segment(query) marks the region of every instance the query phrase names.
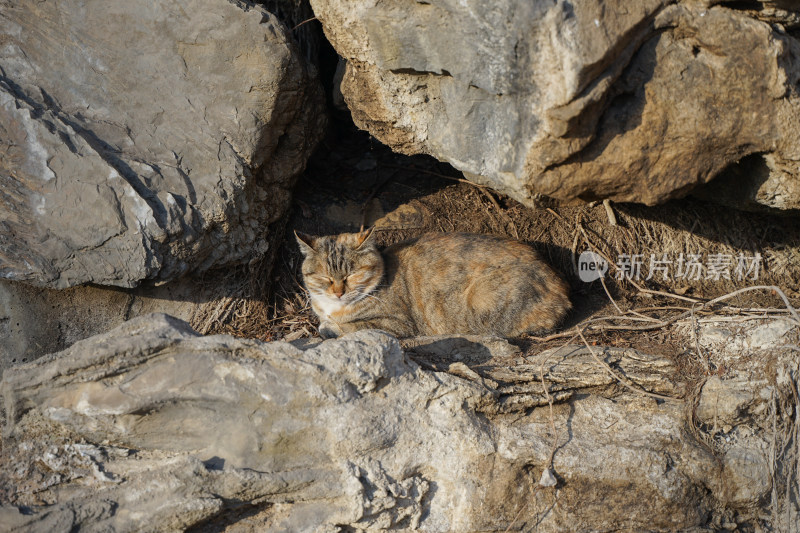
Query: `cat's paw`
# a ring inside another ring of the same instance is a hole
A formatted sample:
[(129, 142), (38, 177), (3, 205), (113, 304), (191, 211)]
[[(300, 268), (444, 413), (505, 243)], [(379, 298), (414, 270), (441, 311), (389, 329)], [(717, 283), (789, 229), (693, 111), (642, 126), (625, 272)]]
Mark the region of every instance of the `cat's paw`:
[(342, 334), (342, 330), (336, 325), (330, 322), (324, 322), (320, 324), (319, 329), (320, 336), (324, 339), (336, 338)]

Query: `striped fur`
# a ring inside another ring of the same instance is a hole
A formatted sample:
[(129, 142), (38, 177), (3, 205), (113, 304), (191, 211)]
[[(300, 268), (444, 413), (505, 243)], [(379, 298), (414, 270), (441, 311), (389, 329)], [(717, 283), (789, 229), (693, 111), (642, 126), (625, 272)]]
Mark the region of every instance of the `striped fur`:
[(317, 238), (297, 233), (297, 239), (305, 258), (302, 267), (304, 283), (310, 295), (313, 309), (320, 319), (320, 332), (325, 338), (367, 328), (381, 329), (400, 337), (452, 333), (492, 335), (507, 337), (542, 333), (555, 327), (571, 307), (565, 282), (525, 243), (494, 236), (457, 233), (431, 234), (393, 245), (381, 252), (375, 246), (371, 230), (364, 232)]

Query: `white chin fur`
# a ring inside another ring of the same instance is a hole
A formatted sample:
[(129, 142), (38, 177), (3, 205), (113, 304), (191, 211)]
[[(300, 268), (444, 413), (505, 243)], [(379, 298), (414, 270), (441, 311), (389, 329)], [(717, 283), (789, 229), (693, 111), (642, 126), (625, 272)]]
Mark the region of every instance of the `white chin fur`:
[(336, 312), (342, 309), (348, 303), (339, 299), (335, 299), (325, 296), (321, 296), (313, 295), (312, 297), (314, 305), (319, 312), (322, 313), (323, 317), (327, 317), (332, 313)]

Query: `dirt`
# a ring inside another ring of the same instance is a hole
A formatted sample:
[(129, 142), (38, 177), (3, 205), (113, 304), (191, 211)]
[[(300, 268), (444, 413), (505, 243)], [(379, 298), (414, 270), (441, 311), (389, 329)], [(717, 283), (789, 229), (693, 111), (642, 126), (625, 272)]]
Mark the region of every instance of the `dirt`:
[[(701, 305), (705, 301), (754, 285), (776, 285), (797, 306), (800, 302), (800, 227), (793, 216), (741, 212), (690, 197), (654, 207), (630, 204), (610, 204), (616, 226), (602, 203), (568, 207), (546, 203), (532, 210), (511, 199), (483, 187), (466, 182), (457, 170), (428, 156), (397, 155), (345, 120), (336, 120), (296, 186), (293, 207), (271, 272), (261, 263), (222, 274), (242, 279), (242, 295), (208, 303), (208, 311), (197, 316), (192, 325), (204, 333), (226, 333), (265, 340), (290, 340), (317, 335), (316, 322), (300, 282), (301, 257), (293, 235), (294, 230), (317, 235), (356, 231), (362, 226), (376, 225), (379, 245), (391, 244), (426, 232), (459, 231), (505, 235), (530, 243), (569, 280), (574, 308), (560, 329), (567, 331), (586, 320), (625, 314), (609, 324), (638, 326), (649, 320), (663, 320)], [(619, 330), (590, 333), (590, 342), (672, 354), (688, 374), (697, 374), (698, 363), (685, 355), (693, 350), (687, 340), (668, 327), (640, 332)], [(744, 309), (786, 309), (777, 292), (759, 289), (738, 295), (713, 308), (717, 312)], [(574, 261), (586, 249), (597, 250), (610, 260), (604, 288), (600, 281), (581, 282)], [(697, 254), (706, 268), (717, 253), (728, 270), (717, 276), (706, 269), (692, 279), (676, 275), (681, 255)], [(639, 280), (618, 279), (619, 271), (616, 265), (622, 254), (642, 254), (642, 271)], [(737, 258), (753, 259), (759, 253), (762, 259), (757, 275), (751, 270), (745, 279), (738, 279), (735, 270)], [(533, 338), (517, 341), (536, 351), (565, 342), (562, 338), (549, 340)], [(656, 269), (648, 281), (650, 261), (666, 260), (667, 271)]]

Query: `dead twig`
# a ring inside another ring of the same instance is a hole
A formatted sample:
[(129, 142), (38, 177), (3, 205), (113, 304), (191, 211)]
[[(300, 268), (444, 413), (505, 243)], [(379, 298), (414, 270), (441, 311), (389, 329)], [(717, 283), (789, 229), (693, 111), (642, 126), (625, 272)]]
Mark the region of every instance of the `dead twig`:
[[(625, 314), (611, 295), (609, 290), (605, 282), (604, 276), (602, 274), (599, 279), (604, 290), (610, 301), (620, 314)], [(594, 248), (589, 238), (587, 233), (577, 215), (576, 218), (576, 226), (579, 230), (584, 238), (585, 242)], [(651, 317), (647, 317), (643, 315), (638, 316), (651, 320)], [(628, 313), (639, 314), (634, 311), (629, 310)], [(607, 261), (610, 261), (606, 258), (603, 258)]]
[(650, 306), (646, 307), (642, 307), (633, 309), (639, 313), (649, 311), (656, 311), (677, 310), (686, 311), (690, 309), (690, 308), (678, 306)]
[(609, 199), (603, 199), (603, 205), (605, 209), (608, 219), (610, 226), (616, 226), (618, 225), (616, 217), (614, 212), (611, 206), (611, 203)]
[(797, 375), (792, 375), (789, 380), (791, 387), (792, 396), (794, 401), (794, 421), (793, 434), (789, 440), (793, 440), (792, 453), (792, 457), (789, 461), (789, 471), (787, 478), (785, 497), (786, 516), (787, 532), (792, 523), (791, 516), (792, 505), (791, 504), (791, 491), (792, 485), (797, 486), (800, 478), (800, 396), (798, 393), (797, 380)]
[(695, 343), (695, 348), (697, 355), (700, 359), (705, 369), (706, 375), (710, 375), (710, 367), (708, 357), (704, 357), (701, 349), (700, 342), (699, 324), (695, 317), (693, 308), (688, 311), (691, 313), (691, 328)]
[[(554, 355), (574, 340), (575, 336), (573, 336), (560, 347), (542, 360), (539, 367), (539, 377), (543, 392), (547, 400), (549, 409), (549, 420), (554, 437), (549, 456), (545, 469), (549, 469), (551, 473), (554, 472), (554, 456), (558, 449), (558, 443), (560, 435), (556, 426), (553, 406), (554, 402), (553, 398), (550, 394), (544, 379), (544, 366), (551, 356)], [(523, 359), (528, 360), (527, 355), (523, 354)]]
[(549, 208), (544, 209), (547, 211), (557, 218), (563, 222), (566, 222), (564, 218), (561, 215), (551, 208), (547, 207)]
[(603, 274), (599, 279), (604, 290), (609, 299), (613, 305), (620, 314), (625, 314), (611, 295), (609, 290), (606, 285)]
[(316, 16), (305, 20), (299, 23), (291, 29), (293, 31), (309, 22), (316, 20), (318, 20)]
[(530, 497), (526, 499), (525, 503), (520, 509), (516, 516), (512, 520), (504, 531), (504, 533), (508, 533), (520, 517), (525, 510), (529, 507), (531, 502), (536, 499), (539, 489), (539, 484), (533, 487), (533, 491)]

